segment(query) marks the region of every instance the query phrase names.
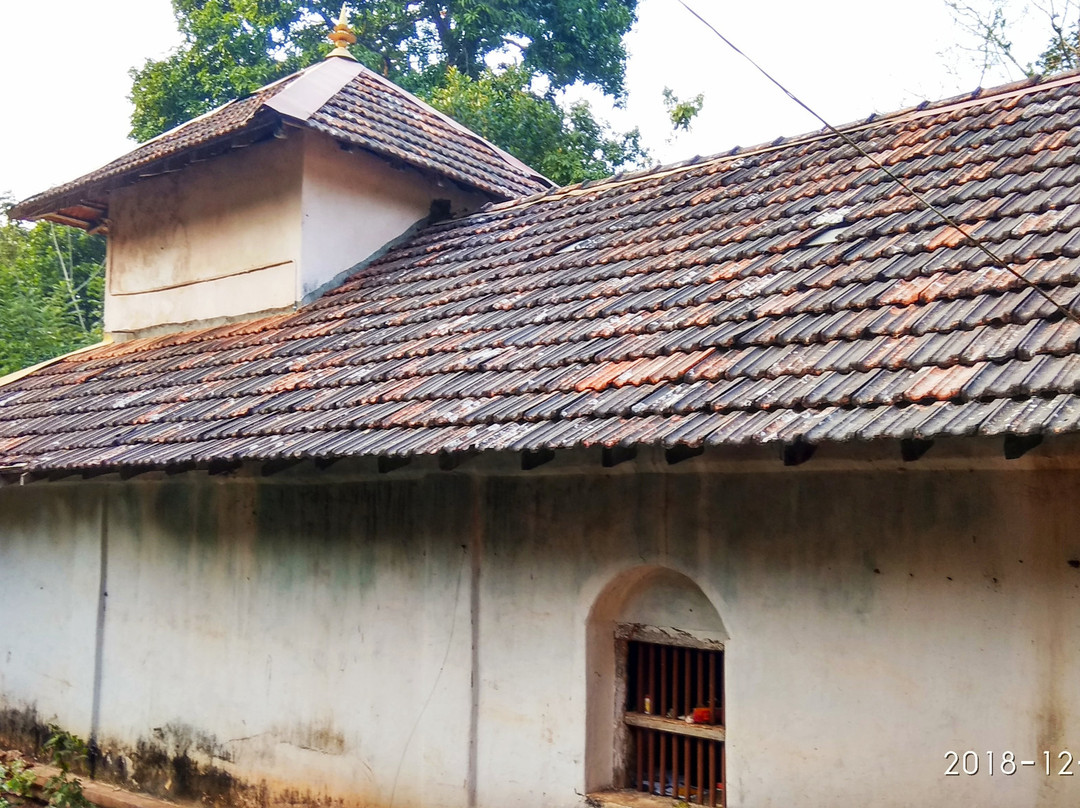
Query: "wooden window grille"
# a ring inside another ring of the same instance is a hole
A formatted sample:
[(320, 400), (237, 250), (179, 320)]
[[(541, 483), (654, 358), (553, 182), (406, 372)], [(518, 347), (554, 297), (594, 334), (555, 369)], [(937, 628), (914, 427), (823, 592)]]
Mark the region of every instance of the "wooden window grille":
[(627, 769), (634, 772), (632, 786), (638, 791), (699, 805), (723, 806), (725, 788), (723, 651), (632, 640), (627, 643), (627, 682), (624, 720), (628, 727), (631, 746)]

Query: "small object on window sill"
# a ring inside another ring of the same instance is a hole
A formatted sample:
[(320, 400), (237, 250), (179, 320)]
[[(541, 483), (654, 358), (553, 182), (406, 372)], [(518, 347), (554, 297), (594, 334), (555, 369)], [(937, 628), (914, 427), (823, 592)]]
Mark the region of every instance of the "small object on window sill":
[(713, 724), (713, 709), (708, 707), (695, 707), (692, 714), (693, 723), (702, 724)]
[(652, 715), (652, 701), (649, 696), (645, 696), (644, 701), (644, 713), (648, 715)]

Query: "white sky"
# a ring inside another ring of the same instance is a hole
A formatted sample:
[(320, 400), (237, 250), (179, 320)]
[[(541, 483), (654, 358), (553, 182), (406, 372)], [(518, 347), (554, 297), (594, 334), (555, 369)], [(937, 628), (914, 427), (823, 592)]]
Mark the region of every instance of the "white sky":
[[(45, 5), (0, 0), (0, 191), (21, 199), (89, 171), (128, 151), (130, 68), (165, 53), (179, 42), (169, 0), (55, 0)], [(978, 70), (951, 46), (963, 36), (952, 23), (942, 0), (907, 0), (903, 3), (874, 0), (775, 0), (691, 0), (700, 13), (834, 125), (972, 89), (980, 83)], [(619, 129), (638, 125), (656, 161), (669, 162), (819, 129), (819, 125), (729, 49), (674, 0), (641, 0), (638, 24), (629, 36), (628, 99), (625, 109), (604, 111)], [(692, 131), (672, 141), (660, 94), (669, 85), (681, 98), (705, 93), (705, 106)], [(1031, 59), (1042, 37), (1038, 31), (1017, 45)], [(998, 73), (983, 80), (987, 87), (1020, 76)]]

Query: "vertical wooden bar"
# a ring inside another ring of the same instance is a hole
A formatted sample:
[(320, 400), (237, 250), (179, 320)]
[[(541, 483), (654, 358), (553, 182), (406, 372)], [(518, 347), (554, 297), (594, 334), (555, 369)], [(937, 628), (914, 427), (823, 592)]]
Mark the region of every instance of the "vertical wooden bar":
[(697, 704), (694, 706), (704, 706), (705, 698), (705, 675), (704, 658), (705, 652), (699, 650), (696, 655), (697, 657)]
[(704, 789), (705, 773), (703, 739), (696, 739), (697, 763), (697, 771), (698, 777), (697, 790), (698, 804), (702, 806), (704, 798)]
[(660, 796), (664, 797), (666, 792), (667, 772), (667, 748), (670, 738), (666, 733), (658, 733), (659, 749), (659, 769), (658, 774), (660, 782)]
[(684, 708), (684, 714), (689, 715), (692, 709), (691, 700), (692, 702), (691, 681), (691, 650), (688, 648), (684, 650), (685, 675)]
[(719, 696), (720, 704), (720, 720), (721, 725), (726, 726), (726, 698), (725, 687), (724, 664), (724, 652), (720, 650), (719, 654), (720, 674), (719, 678), (720, 690)]
[(633, 727), (633, 733), (636, 749), (636, 770), (635, 789), (640, 791), (644, 789), (644, 745), (643, 730), (637, 727)]
[(655, 785), (654, 775), (655, 747), (655, 739), (656, 731), (649, 729), (645, 730), (647, 737), (647, 780), (649, 793), (653, 792)]
[(675, 712), (675, 717), (678, 718), (681, 710), (681, 702), (679, 698), (680, 668), (679, 670), (680, 649), (676, 648), (672, 648), (672, 658), (673, 662), (672, 669), (672, 693), (671, 704), (672, 708)]
[(660, 682), (659, 715), (666, 716), (668, 708), (668, 664), (669, 648), (661, 646), (659, 650), (660, 656)]
[(655, 687), (656, 680), (655, 671), (656, 661), (655, 656), (656, 646), (650, 643), (645, 645), (648, 654), (647, 669), (646, 694), (650, 701), (651, 705), (651, 712), (655, 713), (657, 706)]
[(716, 806), (716, 743), (711, 741), (708, 744), (709, 787), (709, 806)]
[(708, 667), (709, 672), (708, 689), (708, 703), (707, 705), (712, 713), (714, 723), (719, 719), (716, 710), (716, 657), (715, 652), (709, 652)]
[(673, 796), (676, 800), (680, 800), (679, 789), (679, 778), (680, 774), (679, 757), (679, 735), (672, 735), (672, 763), (671, 767), (673, 786)]
[(673, 716), (677, 718), (679, 707), (678, 699), (679, 683), (677, 671), (678, 671), (678, 649), (673, 646), (670, 650), (671, 658), (670, 677), (669, 709), (671, 709)]
[(684, 788), (686, 801), (690, 801), (691, 791), (691, 758), (690, 739), (687, 735), (684, 739)]
[(631, 643), (635, 651), (637, 659), (637, 680), (635, 700), (635, 709), (639, 712), (644, 712), (644, 653), (640, 643)]
[(720, 743), (720, 773), (719, 782), (721, 785), (721, 806), (726, 806), (726, 743)]

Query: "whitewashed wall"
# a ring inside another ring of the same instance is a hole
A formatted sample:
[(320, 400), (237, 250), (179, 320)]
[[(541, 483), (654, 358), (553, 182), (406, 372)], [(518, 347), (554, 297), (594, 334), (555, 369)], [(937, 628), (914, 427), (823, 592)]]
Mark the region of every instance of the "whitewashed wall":
[[(1019, 469), (937, 470), (928, 461), (892, 469), (799, 470), (738, 474), (680, 463), (669, 472), (647, 469), (485, 476), (481, 459), (472, 473), (344, 478), (296, 474), (220, 480), (196, 473), (163, 480), (59, 482), (0, 489), (0, 689), (8, 737), (16, 716), (58, 721), (86, 736), (97, 714), (97, 734), (110, 757), (106, 773), (153, 792), (184, 798), (200, 790), (221, 804), (314, 804), (331, 797), (346, 805), (538, 807), (580, 805), (580, 793), (603, 786), (612, 759), (602, 722), (613, 714), (586, 631), (594, 604), (618, 577), (643, 567), (672, 569), (694, 581), (720, 615), (727, 633), (726, 676), (730, 805), (739, 806), (1076, 805), (1080, 778), (1047, 777), (1038, 766), (1007, 777), (985, 775), (985, 752), (1010, 750), (1025, 759), (1080, 747), (1080, 571), (1068, 563), (1080, 557), (1080, 471)], [(95, 636), (103, 518), (108, 555), (99, 703), (94, 705)], [(980, 775), (945, 778), (947, 750), (982, 754)]]
[(428, 216), (432, 199), (447, 199), (456, 215), (477, 209), (485, 200), (480, 196), (408, 168), (397, 168), (363, 150), (345, 151), (328, 135), (291, 127), (282, 129), (283, 139), (274, 138), (115, 190), (111, 196), (104, 328), (119, 338), (289, 308), (369, 257)]

